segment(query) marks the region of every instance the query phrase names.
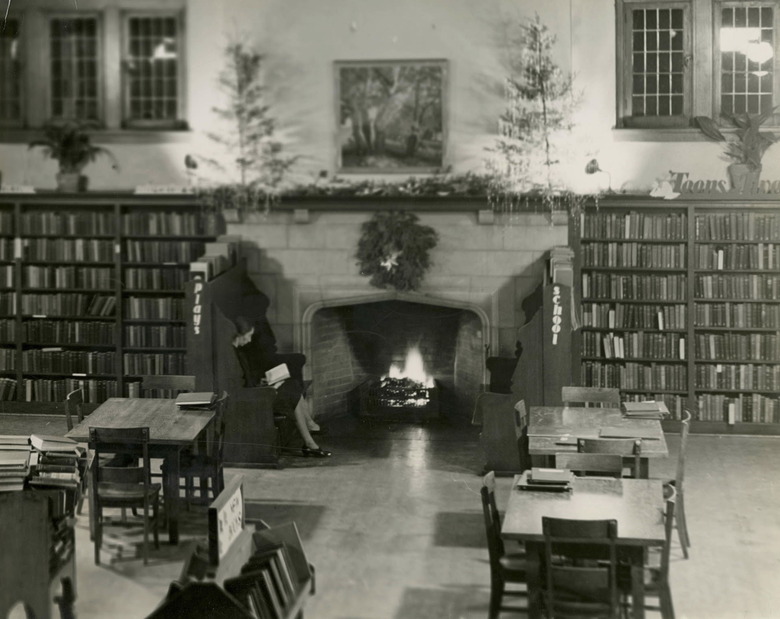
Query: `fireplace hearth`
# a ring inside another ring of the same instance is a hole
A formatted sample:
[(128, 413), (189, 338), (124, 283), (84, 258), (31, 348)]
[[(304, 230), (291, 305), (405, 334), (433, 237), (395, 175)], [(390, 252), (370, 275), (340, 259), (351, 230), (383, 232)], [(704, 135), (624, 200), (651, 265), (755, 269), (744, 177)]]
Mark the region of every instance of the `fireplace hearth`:
[(434, 380), (432, 386), (406, 378), (393, 378), (385, 377), (368, 379), (359, 386), (359, 415), (371, 418), (380, 418), (386, 421), (399, 421), (422, 422), (434, 419), (439, 416), (439, 395), (440, 389)]

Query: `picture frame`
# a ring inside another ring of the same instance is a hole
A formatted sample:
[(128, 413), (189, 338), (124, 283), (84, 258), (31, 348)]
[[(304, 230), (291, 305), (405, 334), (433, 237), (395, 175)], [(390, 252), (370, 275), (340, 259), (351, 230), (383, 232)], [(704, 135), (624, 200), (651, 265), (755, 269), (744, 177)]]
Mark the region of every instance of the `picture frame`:
[(444, 166), (447, 143), (447, 116), (448, 62), (443, 59), (419, 60), (338, 61), (334, 62), (337, 135), (337, 171), (343, 173), (434, 173)]

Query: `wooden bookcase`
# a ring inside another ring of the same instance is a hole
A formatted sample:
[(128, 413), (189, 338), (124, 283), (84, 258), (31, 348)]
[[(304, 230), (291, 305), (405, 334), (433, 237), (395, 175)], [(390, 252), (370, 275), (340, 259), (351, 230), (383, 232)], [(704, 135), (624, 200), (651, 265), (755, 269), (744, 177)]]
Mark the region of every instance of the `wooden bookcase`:
[(576, 249), (582, 325), (579, 335), (582, 385), (620, 387), (624, 400), (663, 399), (676, 418), (687, 405), (694, 415), (693, 432), (780, 434), (780, 208), (774, 201), (679, 199), (670, 202), (636, 198), (610, 198), (586, 208), (574, 225), (573, 243)]
[(96, 404), (112, 396), (138, 395), (141, 374), (187, 374), (184, 285), (190, 277), (189, 265), (203, 253), (204, 245), (222, 232), (224, 225), (216, 215), (203, 213), (192, 197), (124, 194), (0, 194), (0, 411), (50, 411), (53, 403), (63, 401), (68, 390), (83, 386), (89, 404)]

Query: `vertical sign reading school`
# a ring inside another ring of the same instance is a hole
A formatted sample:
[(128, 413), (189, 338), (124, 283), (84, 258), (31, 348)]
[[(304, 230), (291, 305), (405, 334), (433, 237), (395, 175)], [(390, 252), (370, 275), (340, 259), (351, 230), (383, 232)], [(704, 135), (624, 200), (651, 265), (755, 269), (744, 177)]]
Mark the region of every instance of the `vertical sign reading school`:
[(556, 405), (560, 403), (561, 387), (572, 383), (572, 373), (571, 342), (572, 336), (571, 313), (572, 291), (571, 287), (558, 283), (553, 283), (545, 286), (543, 312), (544, 320), (543, 349), (544, 405)]

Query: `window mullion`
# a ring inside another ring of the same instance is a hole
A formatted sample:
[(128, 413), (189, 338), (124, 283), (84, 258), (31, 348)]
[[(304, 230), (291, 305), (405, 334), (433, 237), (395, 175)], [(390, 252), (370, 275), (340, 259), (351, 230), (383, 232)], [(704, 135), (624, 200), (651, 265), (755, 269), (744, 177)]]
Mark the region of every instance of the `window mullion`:
[(104, 117), (106, 129), (119, 129), (122, 125), (122, 78), (123, 70), (121, 58), (121, 47), (122, 37), (121, 16), (119, 7), (106, 7), (103, 14), (104, 25), (102, 47), (103, 53)]

